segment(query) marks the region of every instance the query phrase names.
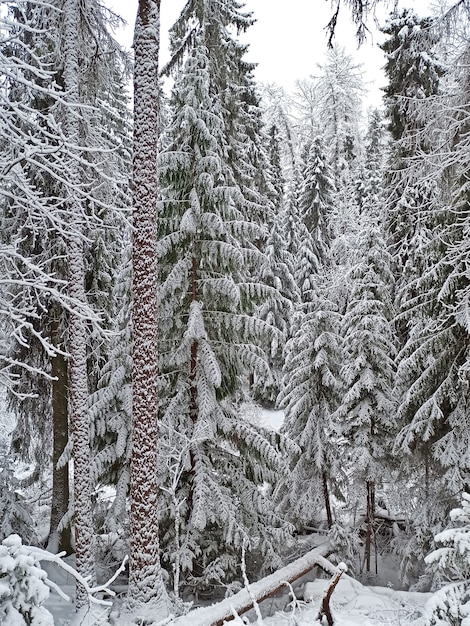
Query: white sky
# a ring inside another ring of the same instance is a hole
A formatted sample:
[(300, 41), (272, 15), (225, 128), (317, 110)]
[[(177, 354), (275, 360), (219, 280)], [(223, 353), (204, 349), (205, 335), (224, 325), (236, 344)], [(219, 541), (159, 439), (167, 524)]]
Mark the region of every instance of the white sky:
[[(252, 12), (257, 21), (247, 32), (245, 40), (250, 45), (246, 60), (258, 63), (255, 73), (256, 78), (263, 82), (280, 84), (288, 91), (292, 90), (295, 80), (318, 74), (318, 64), (323, 64), (327, 41), (324, 28), (332, 14), (331, 2), (326, 0), (253, 0), (245, 0), (245, 9)], [(381, 69), (384, 64), (384, 57), (377, 45), (382, 36), (376, 29), (372, 17), (369, 26), (372, 33), (367, 42), (357, 49), (354, 28), (350, 22), (348, 8), (343, 6), (335, 39), (360, 64), (364, 66), (364, 79), (369, 89), (368, 105), (379, 106), (381, 101), (381, 88), (386, 83)], [(168, 58), (166, 33), (177, 18), (187, 0), (161, 0), (161, 32), (162, 46), (159, 60), (164, 63)], [(126, 19), (128, 26), (124, 32), (115, 35), (128, 48), (132, 42), (133, 27), (137, 8), (137, 0), (105, 0), (105, 4)], [(415, 11), (424, 15), (431, 0), (399, 0), (399, 7), (411, 6)], [(376, 18), (382, 23), (393, 6), (392, 0), (386, 9), (382, 7)]]

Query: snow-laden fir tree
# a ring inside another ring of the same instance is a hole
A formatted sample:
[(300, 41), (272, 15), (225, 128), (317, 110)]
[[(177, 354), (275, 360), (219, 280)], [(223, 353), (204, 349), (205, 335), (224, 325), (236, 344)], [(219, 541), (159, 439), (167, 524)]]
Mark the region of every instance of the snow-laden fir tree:
[[(450, 46), (432, 20), (428, 20), (422, 38), (430, 44), (423, 54), (419, 28), (402, 28), (404, 40), (414, 31), (417, 39), (414, 43), (414, 66), (407, 56), (408, 69), (418, 65), (416, 59), (422, 58), (418, 75), (424, 86), (408, 102), (407, 124), (413, 124), (414, 135), (401, 137), (397, 149), (402, 151), (403, 165), (408, 171), (397, 188), (403, 209), (409, 214), (410, 203), (402, 202), (407, 197), (413, 199), (415, 209), (406, 247), (399, 249), (399, 261), (404, 262), (404, 270), (398, 267), (403, 276), (398, 292), (401, 310), (398, 324), (402, 346), (399, 356), (396, 384), (400, 397), (399, 420), (400, 432), (395, 445), (397, 452), (408, 454), (403, 459), (409, 483), (415, 485), (421, 516), (414, 524), (414, 534), (407, 545), (402, 541), (404, 570), (428, 551), (432, 536), (438, 532), (453, 501), (454, 494), (466, 487), (468, 467), (468, 437), (465, 416), (468, 404), (468, 328), (466, 317), (468, 276), (466, 270), (466, 224), (468, 209), (468, 115), (464, 112), (468, 96), (466, 43), (454, 48), (455, 39)], [(446, 76), (436, 58), (436, 48), (438, 43), (451, 61)], [(408, 88), (418, 89), (416, 84)]]
[(393, 288), (392, 261), (378, 227), (370, 221), (363, 229), (359, 237), (355, 263), (349, 273), (347, 279), (350, 286), (346, 311), (343, 319), (342, 332), (345, 347), (341, 372), (344, 388), (339, 406), (334, 416), (338, 433), (346, 442), (345, 455), (343, 461), (350, 469), (351, 493), (355, 484), (363, 485), (366, 497), (366, 520), (365, 565), (367, 573), (371, 571), (371, 543), (373, 532), (376, 490), (390, 477), (390, 453), (395, 431), (395, 403), (393, 395), (395, 368), (394, 360), (395, 350), (392, 322), (394, 313), (392, 299)]
[[(284, 201), (284, 209), (282, 215), (282, 229), (285, 240), (285, 245), (287, 253), (294, 264), (299, 244), (300, 236), (300, 224), (299, 201), (301, 185), (300, 165), (298, 159), (293, 169), (292, 174), (286, 185), (286, 189)], [(294, 265), (291, 268), (291, 273), (294, 273)]]
[(235, 1), (196, 0), (188, 4), (172, 30), (171, 39), (174, 53), (175, 81), (170, 103), (173, 116), (160, 160), (162, 199), (159, 209), (159, 307), (161, 382), (160, 408), (166, 458), (160, 458), (160, 476), (169, 499), (161, 514), (163, 554), (174, 579), (192, 587), (208, 587), (235, 578), (243, 544), (263, 555), (262, 571), (278, 565), (278, 550), (289, 534), (289, 527), (272, 512), (266, 491), (260, 491), (261, 484), (274, 484), (285, 468), (285, 460), (276, 444), (276, 437), (240, 416), (234, 401), (251, 374), (268, 381), (270, 375), (262, 345), (269, 345), (275, 329), (252, 313), (270, 297), (280, 298), (277, 288), (252, 281), (265, 259), (257, 246), (267, 237), (261, 218), (270, 211), (270, 201), (263, 195), (265, 183), (254, 176), (249, 193), (247, 186), (256, 140), (257, 101), (251, 91), (251, 66), (242, 60), (245, 49), (232, 35), (233, 28), (243, 30), (253, 22), (250, 16), (241, 13)]
[(293, 311), (299, 299), (299, 292), (292, 271), (294, 264), (291, 253), (287, 250), (283, 227), (283, 212), (282, 210), (275, 220), (264, 251), (265, 257), (259, 272), (259, 278), (262, 283), (277, 290), (260, 306), (256, 316), (278, 330), (273, 336), (267, 354), (271, 374), (269, 378), (254, 379), (252, 390), (255, 398), (263, 404), (275, 406), (280, 389), (280, 382), (284, 360), (285, 345), (291, 333)]
[[(2, 121), (9, 128), (15, 128), (14, 141), (8, 144), (9, 157), (17, 166), (8, 168), (9, 179), (3, 198), (4, 242), (60, 279), (61, 295), (50, 289), (45, 298), (37, 299), (31, 317), (35, 325), (35, 333), (24, 333), (20, 339), (12, 335), (8, 357), (26, 362), (28, 376), (21, 376), (19, 392), (28, 397), (26, 402), (16, 404), (19, 420), (14, 442), (22, 441), (24, 433), (33, 446), (22, 447), (22, 452), (29, 453), (36, 444), (43, 467), (47, 462), (52, 430), (53, 481), (50, 546), (70, 548), (69, 540), (61, 531), (71, 517), (63, 517), (69, 506), (67, 458), (57, 467), (68, 440), (69, 407), (78, 419), (75, 443), (83, 442), (74, 452), (76, 494), (89, 491), (89, 462), (86, 458), (89, 447), (87, 406), (88, 402), (89, 365), (106, 357), (98, 347), (102, 339), (101, 328), (94, 326), (96, 341), (88, 341), (89, 331), (85, 324), (86, 318), (98, 321), (88, 305), (105, 310), (107, 299), (105, 293), (112, 284), (115, 259), (120, 255), (119, 228), (123, 223), (115, 204), (125, 204), (126, 194), (123, 187), (124, 158), (120, 146), (124, 125), (121, 119), (126, 108), (115, 106), (117, 100), (122, 101), (115, 86), (122, 67), (118, 47), (107, 31), (109, 13), (92, 2), (79, 7), (72, 3), (46, 5), (32, 1), (17, 3), (11, 9), (8, 27), (17, 37), (6, 39), (3, 49), (2, 68), (8, 75), (7, 85), (10, 102), (2, 108)], [(75, 522), (91, 523), (90, 508), (82, 501)], [(78, 532), (76, 545), (91, 549), (91, 540), (80, 541)], [(55, 347), (50, 349), (37, 339), (39, 333)], [(42, 369), (50, 377), (44, 384), (38, 376)], [(17, 300), (29, 297), (16, 288)], [(35, 144), (34, 151), (27, 148), (29, 140)], [(81, 454), (85, 459), (80, 470)], [(78, 72), (78, 65), (87, 70)]]
[(316, 112), (319, 125), (323, 132), (323, 137), (332, 171), (332, 176), (334, 187), (338, 191), (346, 184), (348, 175), (359, 150), (359, 129), (362, 107), (361, 96), (363, 89), (360, 66), (355, 65), (353, 59), (341, 47), (334, 47), (328, 51), (326, 63), (320, 67), (321, 73), (316, 82), (316, 94), (318, 101)]
[[(291, 112), (291, 101), (290, 97), (282, 87), (276, 84), (260, 84), (258, 88), (261, 95), (261, 104), (263, 111), (266, 128), (271, 139), (268, 143), (268, 154), (271, 164), (274, 162), (272, 156), (272, 148), (275, 147), (276, 153), (279, 149), (280, 163), (285, 174), (283, 178), (287, 178), (292, 171), (296, 161), (296, 149), (297, 135)], [(280, 180), (276, 181), (272, 181), (274, 186), (279, 186)]]
[(428, 152), (430, 145), (430, 134), (424, 131), (424, 121), (420, 116), (419, 109), (424, 99), (431, 98), (438, 93), (440, 77), (443, 73), (443, 67), (436, 57), (436, 46), (439, 40), (432, 18), (420, 18), (410, 9), (404, 9), (401, 13), (393, 12), (382, 30), (388, 37), (381, 47), (386, 57), (385, 71), (389, 82), (384, 90), (385, 113), (392, 140), (390, 151), (387, 180), (387, 199), (384, 218), (389, 242), (393, 247), (393, 253), (399, 266), (400, 275), (415, 247), (411, 241), (420, 229), (425, 216), (429, 194), (433, 192), (412, 165), (411, 159), (422, 152)]
[(275, 493), (278, 509), (301, 530), (306, 527), (316, 526), (323, 520), (322, 509), (326, 514), (328, 528), (333, 525), (333, 517), (330, 490), (337, 492), (339, 471), (337, 442), (335, 442), (332, 416), (339, 402), (341, 383), (339, 372), (342, 359), (342, 341), (340, 335), (341, 318), (331, 297), (330, 274), (325, 271), (321, 284), (319, 278), (310, 302), (310, 310), (303, 317), (297, 333), (287, 343), (283, 384), (278, 403), (285, 411), (285, 419), (282, 432), (296, 443), (300, 449), (289, 476), (281, 482)]
[(425, 606), (423, 623), (427, 626), (438, 626), (444, 624), (464, 624), (470, 616), (470, 608), (469, 604), (470, 596), (469, 584), (470, 570), (470, 495), (466, 492), (462, 493), (461, 507), (451, 510), (450, 515), (451, 523), (449, 527), (436, 535), (434, 539), (437, 548), (424, 559), (429, 567), (435, 569), (438, 573), (443, 586), (435, 592)]
[(335, 471), (330, 444), (331, 427), (330, 418), (336, 407), (338, 387), (338, 370), (340, 358), (339, 331), (339, 316), (321, 277), (328, 273), (330, 236), (329, 221), (332, 200), (332, 187), (331, 176), (320, 136), (308, 140), (304, 147), (298, 176), (291, 181), (291, 189), (287, 197), (285, 226), (286, 240), (293, 252), (294, 274), (299, 294), (299, 299), (292, 327), (291, 336), (286, 346), (282, 386), (278, 401), (286, 410), (285, 433), (299, 445), (301, 452), (291, 476), (280, 484), (277, 495), (280, 510), (299, 526), (307, 526), (319, 521), (321, 508), (325, 507), (329, 527), (333, 523), (329, 492), (329, 482)]
[(321, 262), (325, 261), (331, 238), (330, 214), (332, 210), (333, 190), (332, 173), (328, 164), (324, 145), (321, 136), (317, 136), (305, 145), (304, 150), (302, 178), (302, 183), (299, 200), (299, 210), (301, 219), (314, 239), (314, 252)]
[[(101, 363), (97, 375), (97, 387), (90, 397), (90, 409), (93, 457), (92, 464), (92, 480), (96, 490), (105, 484), (116, 491), (104, 519), (104, 530), (123, 535), (127, 520), (127, 500), (129, 493), (131, 449), (132, 392), (131, 385), (132, 363), (131, 308), (131, 260), (124, 254), (122, 266), (119, 270), (112, 295), (112, 302), (108, 304), (108, 309), (114, 322), (107, 343), (107, 360)], [(130, 254), (130, 241), (127, 253)]]
[(387, 152), (387, 138), (384, 127), (383, 120), (383, 115), (381, 111), (377, 109), (373, 109), (369, 114), (368, 119), (368, 126), (364, 144), (364, 152), (362, 158), (363, 165), (361, 173), (360, 180), (357, 185), (360, 196), (357, 201), (360, 212), (365, 214), (370, 218), (378, 219), (383, 213), (383, 187), (385, 160)]
[(293, 256), (294, 266), (293, 272), (300, 298), (295, 333), (298, 329), (298, 323), (302, 314), (310, 310), (310, 302), (316, 299), (317, 278), (329, 261), (330, 226), (329, 217), (333, 200), (330, 172), (322, 148), (321, 140), (317, 138), (307, 143), (299, 160), (299, 174), (292, 179), (286, 202), (285, 228), (287, 245)]
[(264, 255), (262, 265), (256, 273), (256, 278), (265, 285), (275, 288), (281, 297), (274, 292), (261, 306), (257, 312), (257, 316), (271, 325), (279, 331), (274, 335), (270, 344), (265, 348), (272, 377), (266, 378), (252, 377), (251, 391), (254, 398), (262, 404), (273, 406), (280, 389), (280, 378), (282, 370), (285, 343), (290, 334), (293, 308), (298, 298), (297, 288), (292, 274), (293, 262), (292, 255), (286, 244), (284, 229), (284, 177), (282, 165), (280, 135), (277, 125), (273, 123), (270, 127), (267, 136), (267, 150), (269, 161), (269, 169), (268, 174), (273, 190), (270, 195), (274, 209), (274, 220), (266, 243), (263, 247)]

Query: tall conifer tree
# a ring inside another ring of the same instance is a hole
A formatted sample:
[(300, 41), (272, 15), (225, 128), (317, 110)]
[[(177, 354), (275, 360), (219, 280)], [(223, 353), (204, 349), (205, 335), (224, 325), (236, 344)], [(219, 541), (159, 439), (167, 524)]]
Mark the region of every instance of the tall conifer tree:
[(242, 544), (264, 553), (266, 569), (276, 564), (279, 541), (287, 537), (288, 527), (270, 513), (267, 497), (258, 490), (261, 483), (275, 483), (277, 472), (283, 473), (284, 461), (275, 444), (275, 437), (237, 414), (234, 402), (252, 373), (266, 380), (270, 375), (263, 347), (270, 341), (275, 329), (254, 314), (267, 297), (280, 297), (276, 288), (254, 281), (265, 258), (259, 249), (268, 234), (263, 226), (273, 208), (266, 194), (269, 185), (259, 168), (264, 158), (256, 144), (260, 129), (260, 111), (251, 76), (252, 66), (242, 59), (246, 48), (233, 37), (232, 29), (245, 30), (253, 22), (234, 1), (196, 0), (189, 2), (170, 33), (174, 58), (168, 69), (175, 69), (175, 81), (170, 103), (173, 116), (164, 142), (166, 147), (160, 158), (162, 193), (159, 221), (159, 273), (161, 284), (159, 304), (162, 339), (160, 343), (162, 399), (160, 403), (168, 453), (166, 466), (162, 460), (163, 481), (178, 510), (162, 515), (166, 558), (171, 563), (175, 577), (192, 586), (211, 586), (219, 580), (230, 580), (236, 572)]
[(158, 113), (158, 67), (160, 0), (139, 0), (134, 39), (135, 57), (134, 81), (133, 208), (133, 348), (132, 405), (132, 435), (130, 519), (130, 563), (129, 596), (131, 602), (147, 619), (151, 610), (153, 619), (168, 616), (168, 600), (160, 565), (160, 547), (158, 517), (159, 487), (157, 477), (157, 453), (158, 433), (157, 410), (157, 376), (158, 354), (157, 329), (157, 252), (156, 207), (158, 195), (157, 165)]

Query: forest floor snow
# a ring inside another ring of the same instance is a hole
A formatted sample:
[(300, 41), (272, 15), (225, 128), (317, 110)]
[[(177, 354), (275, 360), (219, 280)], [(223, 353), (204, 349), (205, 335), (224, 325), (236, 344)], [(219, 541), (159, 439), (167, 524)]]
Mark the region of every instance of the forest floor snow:
[[(347, 576), (343, 576), (335, 590), (330, 602), (330, 606), (335, 626), (421, 626), (423, 609), (431, 594), (414, 592), (397, 591), (387, 587), (366, 586)], [(251, 612), (249, 618), (237, 619), (226, 624), (236, 626), (249, 623), (259, 626), (312, 626), (319, 623), (317, 619), (321, 599), (328, 584), (327, 580), (321, 579), (306, 584), (304, 600), (296, 600), (286, 611), (278, 611), (274, 615), (262, 618), (259, 622)], [(44, 606), (53, 614), (55, 626), (69, 626), (78, 624), (74, 617), (73, 604), (67, 602), (55, 594), (51, 594), (50, 600)], [(84, 622), (91, 626), (104, 626), (111, 623), (117, 623), (121, 626), (130, 626), (121, 618), (116, 622), (110, 622), (103, 616), (104, 620), (98, 619)], [(194, 617), (190, 611), (186, 616), (177, 619), (177, 626), (195, 626)], [(211, 610), (207, 607), (207, 626), (211, 626)], [(65, 587), (64, 592), (73, 597), (73, 587)], [(213, 605), (215, 614), (217, 605)], [(171, 626), (171, 621), (164, 625)], [(155, 622), (153, 626), (157, 626), (159, 622)]]
[[(431, 594), (402, 591), (392, 588), (386, 568), (382, 569), (379, 581), (388, 586), (370, 586), (364, 585), (347, 575), (343, 575), (332, 595), (330, 606), (335, 626), (420, 626), (423, 622), (422, 614)], [(322, 597), (329, 584), (329, 580), (317, 579), (303, 584), (303, 599), (291, 600), (286, 591), (282, 600), (269, 599), (260, 605), (260, 614), (264, 615), (260, 622), (254, 610), (250, 611), (247, 615), (226, 623), (235, 626), (250, 623), (257, 626), (312, 626), (319, 623), (317, 619)], [(117, 623), (121, 626), (130, 626), (122, 616), (116, 621), (108, 621), (104, 614), (102, 620), (97, 616), (93, 619), (76, 621), (73, 602), (67, 602), (56, 594), (52, 592), (45, 606), (53, 615), (55, 626), (75, 626), (80, 623), (89, 626), (104, 626)], [(260, 409), (255, 416), (250, 410), (252, 420), (279, 431), (283, 421), (283, 411)], [(69, 597), (73, 598), (75, 594), (74, 581), (64, 573), (55, 576), (52, 567), (47, 567), (49, 577), (57, 583)], [(194, 626), (201, 623), (197, 612), (191, 611), (185, 616), (177, 619), (175, 626)], [(204, 626), (211, 626), (211, 615), (216, 616), (218, 604), (214, 604), (212, 608), (207, 606), (203, 616), (208, 619)], [(290, 605), (284, 610), (275, 610), (286, 605)], [(171, 622), (165, 622), (165, 626), (171, 626)], [(300, 595), (297, 587), (296, 596)]]

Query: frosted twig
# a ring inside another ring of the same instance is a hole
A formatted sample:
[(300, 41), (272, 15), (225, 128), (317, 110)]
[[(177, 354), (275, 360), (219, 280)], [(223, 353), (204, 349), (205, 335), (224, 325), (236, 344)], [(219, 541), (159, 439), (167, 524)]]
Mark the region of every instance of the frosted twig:
[(242, 546), (242, 553), (241, 568), (244, 585), (248, 593), (253, 604), (254, 609), (257, 617), (257, 623), (261, 626), (263, 623), (261, 612), (256, 598), (252, 592), (248, 578), (246, 570), (245, 547), (245, 539)]

